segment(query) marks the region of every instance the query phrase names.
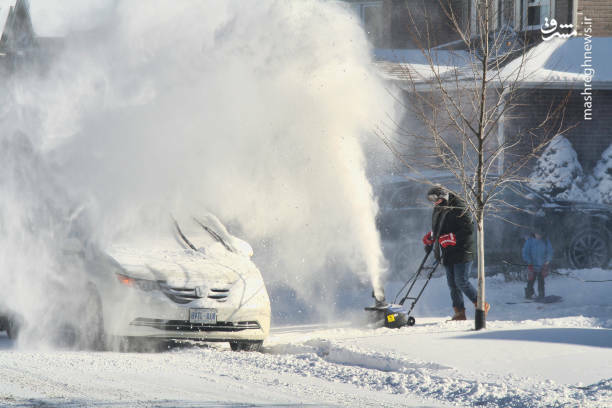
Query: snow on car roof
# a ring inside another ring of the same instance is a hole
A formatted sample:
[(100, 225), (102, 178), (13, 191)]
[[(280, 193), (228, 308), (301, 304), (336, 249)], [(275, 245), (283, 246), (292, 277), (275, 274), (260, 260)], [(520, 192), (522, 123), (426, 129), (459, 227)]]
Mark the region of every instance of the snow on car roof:
[[(145, 228), (141, 230), (128, 231), (122, 235), (117, 236), (113, 242), (105, 249), (107, 253), (126, 269), (133, 273), (141, 273), (148, 274), (147, 269), (158, 271), (168, 277), (184, 277), (186, 270), (195, 271), (205, 271), (207, 276), (220, 281), (235, 280), (238, 275), (236, 271), (248, 259), (235, 254), (240, 254), (247, 257), (252, 255), (252, 249), (249, 244), (231, 235), (217, 217), (209, 213), (202, 213), (196, 217), (186, 216), (179, 217), (175, 220), (184, 235), (195, 248), (191, 250), (176, 229), (174, 222), (167, 224), (161, 223), (154, 228)], [(207, 230), (202, 227), (206, 226)]]

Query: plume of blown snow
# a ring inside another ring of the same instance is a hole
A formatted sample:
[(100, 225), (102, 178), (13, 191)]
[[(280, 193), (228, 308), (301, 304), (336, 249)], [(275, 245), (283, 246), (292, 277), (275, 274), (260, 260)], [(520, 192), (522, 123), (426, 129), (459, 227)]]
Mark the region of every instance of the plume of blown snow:
[[(321, 311), (329, 307), (315, 293), (334, 293), (342, 275), (354, 274), (356, 282), (372, 284), (380, 297), (383, 260), (375, 220), (377, 206), (365, 174), (366, 159), (363, 148), (375, 126), (391, 108), (390, 99), (371, 68), (369, 44), (355, 16), (337, 3), (318, 1), (228, 1), (217, 2), (154, 0), (145, 3), (119, 0), (105, 3), (107, 19), (91, 31), (68, 34), (62, 54), (57, 56), (44, 76), (24, 73), (14, 77), (4, 97), (14, 107), (4, 112), (0, 122), (1, 135), (24, 131), (45, 171), (23, 168), (40, 179), (27, 189), (2, 187), (3, 201), (20, 216), (3, 212), (1, 221), (23, 220), (11, 230), (31, 233), (26, 220), (34, 209), (17, 205), (26, 196), (39, 206), (37, 216), (54, 219), (47, 227), (53, 237), (38, 237), (36, 247), (51, 254), (43, 269), (32, 263), (28, 249), (14, 253), (30, 275), (14, 277), (26, 283), (34, 276), (62, 270), (54, 242), (60, 238), (76, 207), (90, 219), (88, 237), (107, 244), (121, 231), (141, 228), (143, 210), (152, 208), (187, 214), (207, 209), (240, 231), (260, 254), (257, 261), (267, 281), (279, 280), (294, 288), (300, 297), (321, 304)], [(58, 198), (47, 190), (50, 177), (65, 200), (60, 216), (42, 207), (56, 203)], [(4, 234), (2, 248), (5, 242), (19, 243)], [(4, 285), (0, 297), (12, 289)]]

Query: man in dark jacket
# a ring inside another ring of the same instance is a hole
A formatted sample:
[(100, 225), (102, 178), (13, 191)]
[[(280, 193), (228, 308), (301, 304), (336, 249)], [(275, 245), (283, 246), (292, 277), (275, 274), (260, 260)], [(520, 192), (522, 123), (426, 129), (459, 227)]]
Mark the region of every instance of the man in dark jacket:
[[(463, 293), (476, 306), (477, 292), (469, 281), (469, 274), (476, 252), (474, 224), (463, 200), (441, 187), (433, 187), (428, 192), (427, 199), (434, 204), (432, 219), (432, 230), (423, 237), (423, 243), (427, 246), (433, 246), (434, 255), (445, 267), (454, 313), (452, 320), (466, 320)], [(488, 303), (485, 303), (485, 313), (487, 313), (490, 307)], [(437, 235), (438, 239), (434, 240)]]

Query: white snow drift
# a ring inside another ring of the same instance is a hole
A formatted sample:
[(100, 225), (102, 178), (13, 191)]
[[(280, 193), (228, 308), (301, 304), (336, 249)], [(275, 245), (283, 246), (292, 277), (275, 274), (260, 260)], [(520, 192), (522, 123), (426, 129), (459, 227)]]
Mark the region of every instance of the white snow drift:
[(163, 407), (270, 405), (310, 404), (316, 406), (385, 407), (582, 407), (596, 408), (612, 406), (612, 306), (609, 297), (612, 282), (593, 283), (584, 281), (610, 279), (612, 271), (595, 269), (569, 272), (570, 276), (553, 275), (547, 279), (547, 291), (564, 296), (563, 302), (545, 305), (534, 303), (506, 304), (522, 301), (523, 282), (506, 282), (499, 277), (489, 279), (487, 294), (492, 307), (486, 330), (473, 332), (473, 321), (449, 322), (451, 308), (445, 278), (434, 278), (415, 312), (416, 326), (399, 329), (369, 329), (355, 321), (336, 325), (285, 326), (273, 328), (263, 353), (232, 353), (226, 345), (202, 348), (186, 346), (159, 353), (33, 352), (13, 349), (13, 344), (0, 334), (0, 401), (3, 406), (51, 406), (92, 405), (104, 407), (158, 406)]

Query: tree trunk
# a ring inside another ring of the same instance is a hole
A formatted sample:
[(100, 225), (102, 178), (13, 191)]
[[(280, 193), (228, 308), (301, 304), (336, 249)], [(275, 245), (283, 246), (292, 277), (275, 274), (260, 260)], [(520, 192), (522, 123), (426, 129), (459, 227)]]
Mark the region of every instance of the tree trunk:
[(480, 214), (477, 221), (477, 242), (478, 276), (478, 290), (477, 303), (475, 317), (475, 330), (479, 330), (486, 327), (485, 306), (484, 308), (485, 300), (485, 282), (484, 239), (484, 223), (483, 214)]

